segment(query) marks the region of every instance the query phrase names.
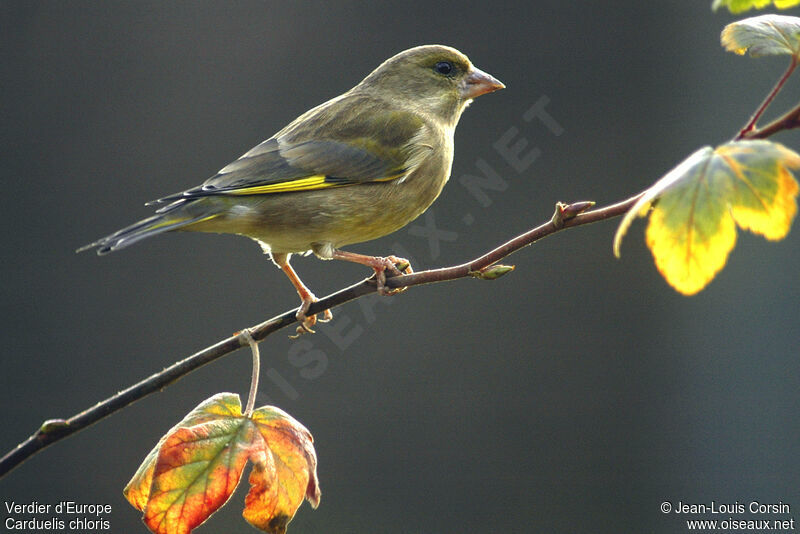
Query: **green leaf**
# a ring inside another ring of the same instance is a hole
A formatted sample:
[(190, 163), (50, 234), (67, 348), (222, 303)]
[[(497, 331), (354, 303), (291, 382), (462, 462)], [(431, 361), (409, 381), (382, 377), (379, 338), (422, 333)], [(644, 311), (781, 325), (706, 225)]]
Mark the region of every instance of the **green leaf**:
[(238, 484), (247, 461), (255, 463), (250, 478), (252, 488), (246, 499), (245, 518), (256, 527), (273, 534), (282, 534), (305, 497), (314, 507), (318, 506), (320, 495), (316, 474), (316, 458), (311, 435), (301, 424), (279, 409), (272, 407), (258, 408), (250, 418), (242, 415), (239, 396), (229, 393), (221, 393), (203, 402), (165, 435), (147, 457), (125, 489), (124, 494), (134, 507), (144, 512), (143, 520), (152, 532), (160, 534), (187, 534), (203, 522), (228, 500)]
[(779, 144), (762, 140), (747, 140), (727, 143), (716, 148), (704, 147), (697, 151), (653, 185), (627, 213), (620, 224), (614, 239), (614, 252), (619, 257), (621, 241), (634, 218), (650, 216), (645, 239), (658, 269), (668, 282), (679, 292), (690, 295), (701, 291), (724, 266), (736, 240), (736, 226), (761, 235), (770, 240), (779, 240), (787, 235), (797, 211), (798, 184), (789, 169), (800, 169), (800, 155)]
[(742, 55), (749, 51), (752, 57), (787, 54), (800, 59), (800, 18), (787, 16), (770, 14), (745, 19), (726, 25), (721, 34), (721, 44), (727, 50)]
[(722, 7), (727, 7), (730, 12), (736, 14), (747, 11), (754, 8), (759, 9), (766, 7), (772, 3), (779, 9), (784, 9), (795, 6), (800, 5), (800, 0), (714, 0), (711, 9), (715, 11)]

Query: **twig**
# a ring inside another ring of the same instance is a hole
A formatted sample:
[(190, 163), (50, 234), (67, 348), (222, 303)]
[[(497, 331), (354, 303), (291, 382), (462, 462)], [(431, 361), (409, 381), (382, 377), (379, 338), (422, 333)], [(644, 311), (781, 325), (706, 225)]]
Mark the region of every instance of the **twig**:
[(800, 103), (782, 116), (762, 128), (755, 129), (748, 132), (742, 137), (745, 139), (764, 139), (769, 137), (780, 131), (793, 129), (800, 127)]
[[(0, 478), (40, 450), (87, 427), (103, 418), (152, 393), (159, 391), (196, 369), (244, 346), (250, 342), (241, 335), (234, 335), (196, 353), (69, 418), (47, 421), (32, 435), (0, 459)], [(555, 214), (550, 221), (512, 239), (478, 258), (460, 265), (387, 278), (386, 286), (390, 288), (400, 288), (472, 277), (476, 272), (486, 269), (505, 257), (549, 235), (568, 228), (593, 223), (622, 215), (639, 199), (637, 195), (624, 201), (602, 208), (586, 211), (594, 203), (580, 202), (567, 205), (558, 203)], [(376, 291), (375, 281), (372, 277), (325, 297), (312, 304), (307, 315), (316, 314)], [(247, 329), (254, 343), (262, 340), (271, 334), (296, 322), (294, 309)]]
[(787, 69), (777, 82), (747, 123), (740, 131), (734, 140), (739, 140), (749, 137), (749, 134), (755, 130), (757, 122), (783, 87), (797, 66), (797, 59), (793, 56)]

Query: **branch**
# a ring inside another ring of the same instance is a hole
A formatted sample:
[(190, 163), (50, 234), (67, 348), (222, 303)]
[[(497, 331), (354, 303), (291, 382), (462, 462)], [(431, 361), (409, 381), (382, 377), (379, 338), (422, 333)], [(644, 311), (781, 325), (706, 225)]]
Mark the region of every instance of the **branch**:
[[(40, 450), (87, 427), (113, 413), (152, 393), (159, 391), (196, 369), (249, 344), (246, 336), (234, 335), (192, 355), (67, 419), (46, 420), (35, 433), (0, 459), (0, 478)], [(391, 289), (402, 288), (469, 277), (491, 278), (508, 271), (486, 272), (499, 260), (545, 237), (565, 229), (617, 217), (627, 212), (643, 193), (605, 207), (586, 211), (594, 205), (590, 202), (579, 202), (567, 205), (559, 203), (551, 220), (510, 240), (480, 257), (460, 265), (387, 278), (386, 286)], [(310, 316), (377, 291), (374, 277), (329, 295), (312, 304), (306, 313)], [(740, 132), (736, 139), (763, 139), (782, 131), (800, 127), (800, 104), (763, 128), (756, 128), (754, 122)], [(295, 310), (290, 310), (246, 330), (255, 342), (261, 341), (271, 334), (296, 322)], [(779, 89), (791, 73), (792, 67), (777, 85)], [(768, 95), (766, 105), (772, 100)]]
[[(40, 450), (85, 428), (128, 405), (164, 388), (196, 369), (244, 346), (248, 346), (247, 336), (236, 334), (194, 354), (67, 419), (46, 420), (35, 433), (0, 459), (0, 478)], [(606, 207), (587, 211), (594, 203), (590, 202), (579, 202), (567, 205), (559, 203), (551, 220), (510, 240), (480, 257), (460, 265), (387, 278), (386, 286), (390, 288), (402, 288), (469, 277), (481, 278), (483, 273), (501, 259), (547, 236), (568, 228), (592, 223), (623, 215), (638, 199), (641, 194)], [(374, 276), (329, 295), (312, 304), (307, 312), (310, 316), (377, 291)], [(271, 334), (296, 322), (295, 310), (290, 310), (246, 330), (255, 342), (261, 341)]]

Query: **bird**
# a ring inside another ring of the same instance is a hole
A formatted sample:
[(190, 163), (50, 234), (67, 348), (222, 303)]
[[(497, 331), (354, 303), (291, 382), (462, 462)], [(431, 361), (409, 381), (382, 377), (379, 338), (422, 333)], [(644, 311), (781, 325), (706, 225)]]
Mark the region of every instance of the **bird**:
[(77, 253), (94, 248), (100, 256), (118, 250), (152, 236), (170, 231), (191, 231), (242, 235), (254, 239), (286, 275), (302, 300), (297, 312), (297, 335), (314, 332), (314, 324), (332, 319), (330, 309), (320, 317), (306, 314), (317, 299), (289, 263), (293, 254), (314, 254), (322, 260), (338, 259), (362, 264), (373, 269), (378, 292), (385, 295), (395, 292), (385, 287), (386, 271), (394, 275), (412, 272), (410, 264), (401, 258), (362, 255), (341, 249), (345, 246), (372, 240), (399, 230), (425, 212), (441, 192), (450, 175), (454, 151), (454, 131), (464, 109), (477, 97), (506, 87), (493, 76), (475, 67), (466, 55), (452, 47), (441, 45), (424, 45), (408, 49), (387, 59), (350, 90), (308, 111), (222, 169), (199, 186), (146, 203), (157, 208), (151, 216), (77, 249)]

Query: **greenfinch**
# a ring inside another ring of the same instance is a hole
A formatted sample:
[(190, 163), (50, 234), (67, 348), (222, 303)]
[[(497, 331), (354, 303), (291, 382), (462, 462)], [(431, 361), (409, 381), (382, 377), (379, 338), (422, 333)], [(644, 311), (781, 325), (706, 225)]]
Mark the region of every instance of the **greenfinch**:
[[(318, 318), (305, 314), (316, 299), (290, 265), (291, 254), (312, 252), (321, 259), (339, 259), (363, 264), (374, 269), (378, 291), (386, 295), (385, 270), (398, 274), (397, 265), (409, 270), (408, 262), (398, 258), (368, 256), (340, 250), (343, 246), (375, 239), (400, 229), (423, 213), (436, 199), (450, 176), (454, 147), (454, 130), (463, 111), (475, 97), (504, 88), (503, 83), (472, 65), (469, 58), (454, 48), (438, 45), (413, 47), (388, 59), (350, 90), (304, 113), (267, 140), (259, 144), (199, 186), (147, 203), (159, 206), (154, 215), (85, 246), (77, 251), (95, 248), (100, 255), (128, 246), (152, 235), (174, 230), (237, 234), (254, 239), (288, 277), (301, 298), (297, 333), (311, 332)], [(331, 320), (329, 311), (319, 321)]]

